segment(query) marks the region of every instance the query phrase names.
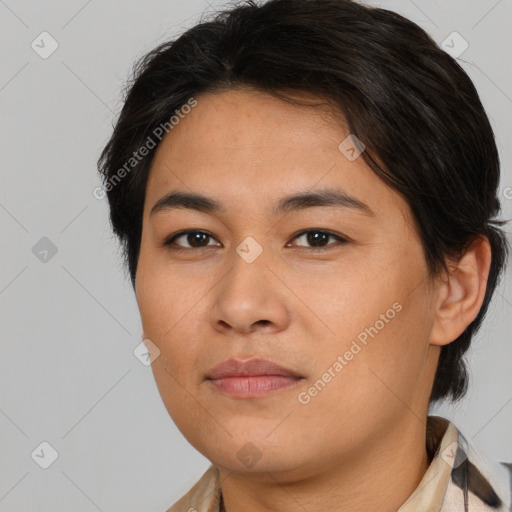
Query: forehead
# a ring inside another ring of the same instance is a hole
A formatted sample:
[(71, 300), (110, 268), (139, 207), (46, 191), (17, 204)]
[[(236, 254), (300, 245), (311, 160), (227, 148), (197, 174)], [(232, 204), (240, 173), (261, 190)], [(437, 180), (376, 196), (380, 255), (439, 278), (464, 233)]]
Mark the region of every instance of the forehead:
[(342, 115), (328, 106), (324, 100), (305, 93), (294, 93), (294, 97), (314, 103), (313, 107), (297, 106), (263, 93), (245, 90), (231, 90), (218, 93), (209, 93), (196, 97), (197, 105), (172, 128), (159, 145), (153, 159), (146, 190), (145, 215), (149, 215), (149, 210), (163, 195), (174, 189), (215, 197), (229, 208), (246, 210), (250, 207), (262, 209), (270, 203), (277, 203), (282, 196), (319, 188), (338, 188), (370, 205), (373, 211), (390, 214), (400, 212), (407, 215), (408, 206), (400, 195), (386, 185), (367, 165), (361, 156), (354, 159), (347, 157), (346, 148), (352, 140)]

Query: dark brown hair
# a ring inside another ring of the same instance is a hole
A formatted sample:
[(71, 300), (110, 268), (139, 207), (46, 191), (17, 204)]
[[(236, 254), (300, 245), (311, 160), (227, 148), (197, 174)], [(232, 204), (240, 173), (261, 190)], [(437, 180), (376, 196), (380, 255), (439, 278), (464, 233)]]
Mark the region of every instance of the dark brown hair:
[[(109, 201), (111, 224), (122, 245), (125, 260), (134, 288), (142, 228), (142, 216), (147, 178), (155, 146), (130, 169), (125, 165), (147, 142), (191, 98), (204, 93), (242, 87), (272, 94), (287, 101), (286, 91), (304, 91), (329, 100), (343, 113), (349, 128), (367, 147), (362, 156), (375, 173), (405, 198), (411, 208), (431, 277), (447, 269), (445, 257), (459, 258), (477, 236), (487, 236), (492, 250), (492, 261), (484, 300), (479, 314), (458, 339), (442, 347), (430, 402), (451, 398), (454, 402), (466, 393), (469, 378), (463, 357), (481, 324), (507, 258), (509, 247), (501, 226), (505, 221), (495, 220), (501, 209), (498, 194), (500, 163), (492, 129), (473, 83), (457, 61), (442, 50), (422, 28), (396, 13), (346, 0), (271, 0), (260, 5), (249, 0), (244, 3), (216, 13), (211, 20), (202, 21), (174, 40), (159, 45), (137, 62), (126, 90), (123, 107), (111, 137), (101, 155), (98, 165)], [(114, 181), (123, 167), (123, 177)]]

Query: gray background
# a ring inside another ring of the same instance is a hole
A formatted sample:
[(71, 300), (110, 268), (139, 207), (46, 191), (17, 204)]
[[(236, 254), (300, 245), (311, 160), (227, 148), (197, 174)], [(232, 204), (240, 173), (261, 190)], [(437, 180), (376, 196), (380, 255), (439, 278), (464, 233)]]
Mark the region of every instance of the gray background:
[[(140, 2), (66, 0), (41, 2), (17, 0), (0, 0), (0, 39), (3, 60), (0, 71), (1, 149), (0, 225), (1, 229), (0, 303), (1, 348), (0, 365), (0, 511), (163, 511), (185, 493), (210, 463), (187, 443), (170, 419), (162, 403), (151, 372), (132, 353), (140, 342), (141, 327), (134, 295), (122, 267), (119, 249), (109, 230), (106, 201), (96, 199), (91, 191), (100, 184), (94, 164), (111, 131), (111, 124), (122, 103), (120, 92), (135, 59), (163, 40), (174, 36), (197, 22), (202, 14), (229, 3), (200, 0), (148, 0)], [(512, 65), (512, 0), (436, 1), (391, 0), (372, 3), (401, 13), (425, 28), (440, 45), (455, 30), (470, 44), (459, 60), (478, 88), (497, 137), (503, 168), (501, 189), (505, 219), (512, 215), (512, 151), (509, 141), (512, 130)], [(435, 411), (455, 421), (467, 438), (493, 458), (512, 461), (510, 437), (512, 422), (511, 347), (510, 336), (512, 305), (509, 269), (471, 351), (471, 388), (465, 400), (455, 407), (443, 407)], [(53, 54), (44, 60), (30, 45), (46, 30), (60, 45)], [(46, 440), (59, 454), (49, 469), (42, 469), (31, 455)], [(56, 254), (39, 252), (50, 246), (46, 236), (57, 250)]]

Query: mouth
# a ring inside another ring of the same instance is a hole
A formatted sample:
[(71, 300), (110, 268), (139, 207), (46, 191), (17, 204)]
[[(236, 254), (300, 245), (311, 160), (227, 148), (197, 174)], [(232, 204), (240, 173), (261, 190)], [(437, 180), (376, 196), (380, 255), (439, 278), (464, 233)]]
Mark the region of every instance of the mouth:
[(207, 374), (206, 379), (214, 390), (230, 396), (241, 398), (253, 398), (266, 396), (286, 388), (296, 387), (298, 382), (302, 381), (303, 377), (293, 370), (264, 359), (253, 359), (245, 362), (234, 359), (230, 359), (216, 366)]

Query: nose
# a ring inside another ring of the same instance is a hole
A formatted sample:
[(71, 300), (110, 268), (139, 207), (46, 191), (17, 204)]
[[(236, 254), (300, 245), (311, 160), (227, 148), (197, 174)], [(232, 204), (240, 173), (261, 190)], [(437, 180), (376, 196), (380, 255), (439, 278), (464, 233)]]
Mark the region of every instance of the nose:
[(214, 288), (214, 304), (211, 311), (211, 321), (215, 330), (224, 334), (232, 333), (247, 334), (258, 331), (268, 333), (281, 331), (287, 328), (290, 320), (290, 294), (286, 292), (286, 288), (275, 274), (279, 270), (269, 268), (270, 258), (265, 258), (264, 251), (259, 257), (250, 263), (235, 253), (231, 261), (231, 266), (218, 286)]

